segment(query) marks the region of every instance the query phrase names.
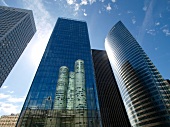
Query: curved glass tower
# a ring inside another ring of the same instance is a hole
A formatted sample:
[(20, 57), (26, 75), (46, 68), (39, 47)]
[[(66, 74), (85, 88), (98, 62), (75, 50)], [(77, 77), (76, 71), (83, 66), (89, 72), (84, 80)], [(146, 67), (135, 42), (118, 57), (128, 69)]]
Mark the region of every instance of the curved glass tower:
[(134, 127), (139, 126), (170, 126), (170, 87), (164, 83), (164, 80), (156, 68), (138, 43), (130, 33), (125, 27), (122, 22), (119, 21), (110, 31), (107, 36), (105, 40), (105, 47), (115, 76), (126, 110), (132, 126)]

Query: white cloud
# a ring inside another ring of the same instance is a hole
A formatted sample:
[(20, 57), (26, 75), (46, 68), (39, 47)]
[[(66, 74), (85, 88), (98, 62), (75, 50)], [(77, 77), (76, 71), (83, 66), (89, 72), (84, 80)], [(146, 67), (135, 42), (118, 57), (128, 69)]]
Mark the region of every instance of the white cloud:
[(8, 88), (8, 86), (2, 86), (2, 89), (4, 89)]
[(5, 95), (7, 94), (0, 93), (0, 99), (5, 99), (10, 97), (10, 95)]
[(83, 9), (81, 10), (84, 12), (87, 10)]
[(79, 10), (80, 6), (79, 4), (75, 4), (74, 10), (77, 11)]
[(0, 93), (0, 115), (15, 113), (19, 113), (21, 109), (25, 99), (25, 97), (15, 97), (11, 95)]
[(144, 36), (146, 32), (145, 29), (147, 29), (145, 28), (150, 29), (153, 24), (154, 24), (153, 15), (153, 10), (155, 3), (154, 5), (154, 0), (152, 0), (147, 3), (147, 8), (143, 22), (139, 30), (138, 36), (137, 40), (140, 42), (143, 42)]
[(162, 29), (163, 33), (167, 34), (166, 35), (166, 36), (170, 36), (170, 32), (169, 29), (163, 29), (163, 31)]
[(160, 22), (156, 22), (155, 24), (156, 26), (160, 25)]
[(42, 0), (23, 0), (24, 6), (24, 8), (32, 10), (34, 15), (35, 22), (37, 30), (37, 31), (32, 40), (32, 42), (30, 52), (29, 58), (31, 59), (31, 64), (35, 65), (33, 66), (38, 66), (48, 41), (53, 28), (52, 26), (53, 22), (53, 18), (46, 9), (44, 5), (43, 4)]
[(45, 1), (47, 0), (43, 1), (47, 4), (52, 4), (52, 2), (50, 1)]
[(165, 8), (168, 10), (166, 11), (170, 11), (170, 7)]
[(75, 4), (76, 0), (65, 0), (68, 2), (66, 3), (70, 5)]
[[(0, 112), (4, 114), (18, 113), (20, 112), (20, 110), (19, 106), (9, 103), (0, 102)], [(1, 115), (2, 115), (2, 114), (1, 113)]]
[(160, 12), (159, 17), (162, 18), (162, 14)]
[(128, 10), (127, 12), (128, 14), (133, 13), (132, 11)]
[(111, 11), (112, 9), (109, 3), (106, 7), (107, 12), (108, 11)]
[(89, 3), (92, 4), (97, 1), (95, 0), (89, 0)]
[(113, 3), (117, 2), (115, 1), (117, 0), (112, 0)]
[(144, 6), (143, 9), (145, 12), (147, 10), (147, 6)]
[(15, 92), (13, 91), (7, 91), (7, 92), (12, 94), (13, 93)]
[(88, 3), (88, 1), (86, 0), (81, 0), (80, 6), (81, 5), (87, 5)]
[(75, 16), (79, 15), (78, 14), (77, 10), (75, 13), (72, 14)]
[(99, 10), (99, 14), (101, 14), (101, 10)]
[(98, 1), (104, 2), (106, 0), (100, 0)]
[(25, 98), (26, 97), (20, 97), (18, 98), (10, 96), (11, 97), (7, 99), (8, 102), (15, 103), (24, 102)]
[(152, 35), (156, 35), (156, 31), (153, 29), (149, 30), (148, 29), (147, 33)]
[(87, 16), (86, 12), (85, 14), (84, 12), (84, 16)]
[(161, 29), (169, 27), (167, 26), (169, 25), (165, 25), (160, 28)]
[(155, 48), (156, 52), (158, 49), (159, 48)]
[(135, 24), (136, 23), (136, 19), (134, 18), (132, 18), (132, 23)]
[(117, 10), (118, 9), (118, 5), (114, 4), (114, 9)]
[(0, 100), (4, 99), (3, 100), (5, 99), (6, 102), (18, 103), (19, 102), (24, 102), (25, 98), (26, 97), (14, 97), (11, 95), (0, 93)]

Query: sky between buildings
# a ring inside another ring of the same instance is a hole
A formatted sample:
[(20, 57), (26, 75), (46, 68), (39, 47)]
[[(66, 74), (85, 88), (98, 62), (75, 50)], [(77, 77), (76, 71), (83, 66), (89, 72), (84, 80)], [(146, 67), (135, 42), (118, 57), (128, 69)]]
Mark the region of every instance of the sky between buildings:
[(117, 23), (120, 19), (136, 39), (142, 47), (159, 71), (165, 79), (170, 79), (170, 0), (0, 0), (0, 6), (5, 6), (28, 9), (32, 10), (34, 15), (37, 31), (20, 58), (17, 63), (0, 89), (0, 116), (2, 115), (20, 112), (29, 89), (44, 51), (49, 39), (50, 35), (58, 17), (63, 17), (86, 21), (88, 26), (91, 48), (96, 49), (104, 49), (104, 41), (107, 34), (113, 25)]

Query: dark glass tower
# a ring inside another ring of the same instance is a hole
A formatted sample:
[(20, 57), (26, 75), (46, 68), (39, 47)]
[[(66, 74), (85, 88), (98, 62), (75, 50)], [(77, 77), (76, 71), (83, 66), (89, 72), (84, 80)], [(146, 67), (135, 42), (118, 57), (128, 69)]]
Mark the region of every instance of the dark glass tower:
[(100, 50), (94, 50), (93, 48), (92, 52), (93, 60), (95, 71), (96, 83), (98, 96), (100, 108), (100, 111), (102, 122), (103, 127), (130, 127), (130, 123), (124, 106), (119, 90), (111, 67), (109, 61), (106, 51)]
[(170, 80), (168, 79), (165, 80), (169, 83), (170, 86)]
[(21, 9), (9, 7), (6, 7), (0, 6), (0, 88), (12, 69), (24, 50), (36, 31), (35, 25), (32, 12), (33, 11)]
[(88, 33), (87, 26), (86, 22), (82, 21), (77, 21), (61, 18), (59, 18), (55, 26), (41, 61), (33, 81), (22, 110), (17, 126), (20, 127), (40, 126), (47, 127), (63, 127), (67, 126), (72, 127), (84, 127), (88, 126), (91, 127), (95, 127), (100, 126), (99, 111), (95, 82), (94, 71), (92, 60), (91, 51)]
[(144, 126), (142, 127), (149, 126), (170, 126), (170, 86), (164, 83), (164, 80), (156, 68), (141, 47), (135, 39), (125, 27), (122, 22), (119, 21), (110, 31), (107, 36), (105, 40), (105, 47), (116, 79), (126, 110), (132, 126), (134, 127), (139, 126)]

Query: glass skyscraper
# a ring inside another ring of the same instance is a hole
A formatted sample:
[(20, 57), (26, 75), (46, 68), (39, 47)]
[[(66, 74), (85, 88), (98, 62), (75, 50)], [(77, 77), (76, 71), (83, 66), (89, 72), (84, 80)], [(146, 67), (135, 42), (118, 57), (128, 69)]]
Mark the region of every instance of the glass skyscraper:
[(31, 10), (27, 10), (9, 7), (0, 6), (0, 62), (0, 88), (15, 64), (24, 50), (36, 31), (33, 15)]
[(141, 47), (135, 39), (126, 28), (120, 20), (110, 31), (107, 36), (105, 40), (105, 47), (116, 79), (128, 116), (133, 127), (140, 126), (170, 126), (170, 87), (164, 83), (164, 80), (156, 68)]
[(105, 127), (129, 127), (131, 126), (125, 109), (120, 93), (111, 67), (106, 51), (102, 50), (100, 50), (92, 49), (93, 63), (94, 63), (95, 73), (96, 82), (98, 97), (100, 107), (100, 111), (102, 122), (102, 126)]
[(67, 127), (96, 127), (101, 126), (98, 101), (97, 96), (96, 87), (93, 64), (92, 60), (90, 44), (86, 22), (82, 21), (77, 21), (63, 18), (59, 18), (54, 28), (41, 61), (31, 86), (23, 107), (21, 113), (17, 126), (26, 127), (34, 126), (39, 127)]

